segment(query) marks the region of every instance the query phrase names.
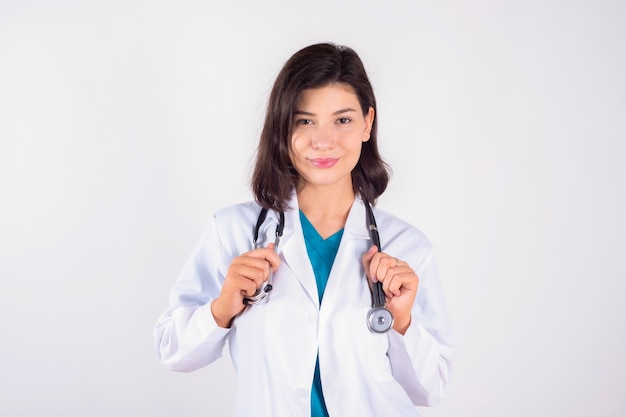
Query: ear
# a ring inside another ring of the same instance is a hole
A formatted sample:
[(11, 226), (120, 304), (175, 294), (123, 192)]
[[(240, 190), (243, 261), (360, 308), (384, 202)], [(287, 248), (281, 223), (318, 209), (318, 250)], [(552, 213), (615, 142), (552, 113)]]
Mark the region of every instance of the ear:
[(363, 142), (365, 142), (369, 141), (372, 127), (375, 116), (375, 111), (373, 107), (370, 107), (367, 113), (364, 118), (365, 120), (365, 127), (363, 135)]

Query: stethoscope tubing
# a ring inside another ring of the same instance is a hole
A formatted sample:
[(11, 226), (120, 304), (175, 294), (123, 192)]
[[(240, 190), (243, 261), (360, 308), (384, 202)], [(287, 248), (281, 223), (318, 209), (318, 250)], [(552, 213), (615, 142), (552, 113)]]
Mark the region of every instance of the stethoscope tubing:
[[(368, 218), (368, 229), (372, 242), (377, 248), (378, 252), (382, 251), (378, 230), (374, 215), (370, 205), (364, 201)], [(386, 301), (382, 283), (377, 281), (372, 286), (373, 303), (372, 307), (385, 307)]]
[[(386, 306), (386, 299), (383, 288), (383, 284), (379, 281), (373, 283), (369, 281), (372, 298), (372, 307), (368, 313), (366, 322), (370, 330), (377, 333), (384, 333), (391, 329), (393, 325), (393, 316)], [(368, 201), (364, 201), (367, 217), (368, 229), (372, 243), (376, 247), (378, 252), (382, 251), (378, 229), (372, 209)]]
[[(386, 298), (384, 292), (382, 282), (377, 282), (373, 283), (369, 280), (368, 285), (370, 289), (372, 300), (372, 305), (367, 317), (367, 325), (370, 330), (377, 333), (383, 333), (389, 330), (393, 324), (393, 316), (390, 311), (386, 308)], [(373, 244), (377, 247), (377, 251), (381, 251), (381, 244), (377, 226), (373, 212), (369, 203), (364, 200), (366, 212), (368, 231)], [(272, 289), (272, 280), (273, 274), (270, 266), (270, 271), (268, 279), (264, 285), (255, 292), (254, 296), (244, 298), (243, 303), (247, 305), (252, 305), (257, 304), (264, 300)], [(268, 208), (262, 208), (254, 228), (253, 237), (253, 242), (255, 249), (260, 248), (259, 235), (259, 231), (267, 216), (268, 212)], [(285, 220), (284, 213), (279, 211), (279, 220), (275, 234), (274, 251), (276, 251), (284, 230)]]

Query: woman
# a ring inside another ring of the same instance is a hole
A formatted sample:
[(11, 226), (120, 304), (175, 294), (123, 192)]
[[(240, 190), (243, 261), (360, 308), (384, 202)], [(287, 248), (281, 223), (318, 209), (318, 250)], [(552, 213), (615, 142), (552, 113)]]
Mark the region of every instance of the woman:
[[(171, 292), (170, 305), (156, 324), (155, 340), (161, 360), (173, 371), (194, 371), (219, 358), (227, 341), (238, 378), (236, 416), (419, 416), (416, 405), (432, 405), (440, 400), (449, 378), (452, 354), (451, 334), (431, 244), (419, 230), (382, 210), (367, 211), (385, 189), (390, 175), (377, 150), (376, 105), (373, 91), (359, 56), (350, 48), (328, 44), (316, 44), (300, 50), (285, 63), (272, 90), (258, 149), (252, 183), (255, 201), (226, 208), (215, 213)], [(374, 221), (378, 225), (383, 252), (375, 244)], [(374, 303), (383, 316), (367, 317)], [(374, 298), (381, 283), (384, 296)], [(268, 209), (266, 219), (259, 215), (262, 208)], [(255, 249), (254, 238), (258, 234), (260, 246)], [(382, 307), (385, 302), (393, 322)]]

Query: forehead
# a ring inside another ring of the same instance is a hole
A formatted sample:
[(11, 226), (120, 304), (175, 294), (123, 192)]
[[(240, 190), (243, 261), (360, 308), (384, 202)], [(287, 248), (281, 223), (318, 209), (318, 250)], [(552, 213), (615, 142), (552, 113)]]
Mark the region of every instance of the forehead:
[(332, 111), (334, 107), (340, 107), (348, 105), (355, 106), (355, 109), (361, 110), (360, 103), (353, 87), (348, 84), (342, 83), (332, 83), (317, 88), (307, 89), (301, 91), (298, 97), (297, 106), (297, 110), (304, 110), (311, 107), (328, 108)]

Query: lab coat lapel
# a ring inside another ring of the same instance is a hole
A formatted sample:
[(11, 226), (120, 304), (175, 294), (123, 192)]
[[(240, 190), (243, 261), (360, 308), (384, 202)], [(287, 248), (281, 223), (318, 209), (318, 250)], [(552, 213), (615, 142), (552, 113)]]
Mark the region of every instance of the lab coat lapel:
[(340, 286), (347, 285), (354, 290), (357, 288), (358, 283), (354, 282), (342, 283), (342, 280), (351, 280), (355, 277), (364, 279), (364, 271), (361, 262), (361, 258), (369, 247), (369, 235), (367, 231), (367, 227), (364, 204), (358, 196), (354, 202), (349, 213), (344, 229), (343, 237), (334, 262), (324, 294), (323, 304), (327, 304), (334, 305), (334, 298), (341, 293)]
[(304, 289), (312, 303), (319, 307), (319, 301), (315, 277), (305, 244), (300, 221), (299, 208), (296, 195), (294, 191), (289, 202), (290, 209), (285, 212), (285, 227), (284, 242), (281, 242), (283, 258), (285, 266), (291, 270)]

